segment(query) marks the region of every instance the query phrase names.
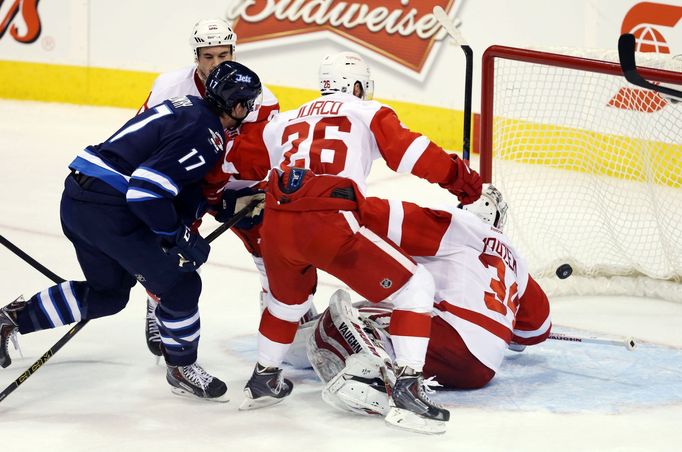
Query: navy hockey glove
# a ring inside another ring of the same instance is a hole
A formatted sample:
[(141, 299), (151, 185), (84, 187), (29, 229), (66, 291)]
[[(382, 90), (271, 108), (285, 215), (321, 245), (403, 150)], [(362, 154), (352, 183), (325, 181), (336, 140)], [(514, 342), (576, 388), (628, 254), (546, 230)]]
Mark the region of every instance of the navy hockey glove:
[(169, 247), (163, 247), (168, 255), (173, 256), (177, 256), (179, 266), (181, 271), (192, 272), (197, 270), (207, 260), (210, 250), (210, 246), (208, 242), (197, 233), (192, 231), (186, 226), (181, 226), (178, 230), (175, 236), (175, 242)]
[(222, 223), (226, 222), (253, 200), (261, 200), (243, 219), (236, 223), (235, 227), (241, 229), (250, 229), (262, 222), (264, 205), (265, 193), (261, 190), (253, 188), (245, 188), (238, 190), (225, 190), (223, 193), (221, 203), (215, 216), (216, 220)]

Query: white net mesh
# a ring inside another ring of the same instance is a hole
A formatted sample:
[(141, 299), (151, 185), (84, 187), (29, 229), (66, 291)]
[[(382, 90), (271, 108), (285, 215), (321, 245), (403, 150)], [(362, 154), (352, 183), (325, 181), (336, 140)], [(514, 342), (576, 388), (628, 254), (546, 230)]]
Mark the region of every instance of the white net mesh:
[[(621, 76), (553, 66), (551, 61), (541, 64), (498, 58), (494, 62), (493, 91), (492, 182), (501, 190), (510, 206), (506, 231), (522, 254), (528, 259), (534, 276), (549, 279), (544, 285), (550, 292), (617, 293), (654, 296), (682, 301), (682, 116), (682, 102), (676, 103), (657, 94), (631, 85)], [(682, 86), (682, 62), (665, 56), (655, 57), (638, 53), (638, 65), (677, 71)], [(563, 263), (570, 263), (578, 277), (559, 282), (553, 272)], [(617, 61), (616, 53), (581, 53), (584, 58)], [(653, 290), (650, 279), (662, 281)], [(624, 284), (620, 276), (633, 277)]]

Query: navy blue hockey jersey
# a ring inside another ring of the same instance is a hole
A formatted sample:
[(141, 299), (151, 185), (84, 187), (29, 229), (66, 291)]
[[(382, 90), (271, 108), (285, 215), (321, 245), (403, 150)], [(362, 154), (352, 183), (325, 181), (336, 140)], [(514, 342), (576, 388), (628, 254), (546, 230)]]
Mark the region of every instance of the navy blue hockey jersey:
[(201, 98), (192, 96), (170, 99), (134, 117), (103, 143), (85, 148), (69, 166), (72, 170), (100, 179), (124, 195), (132, 211), (138, 216), (157, 234), (166, 235), (174, 234), (181, 222), (173, 202), (188, 192), (198, 193), (197, 186), (208, 172), (222, 157), (224, 149), (223, 128), (218, 117)]

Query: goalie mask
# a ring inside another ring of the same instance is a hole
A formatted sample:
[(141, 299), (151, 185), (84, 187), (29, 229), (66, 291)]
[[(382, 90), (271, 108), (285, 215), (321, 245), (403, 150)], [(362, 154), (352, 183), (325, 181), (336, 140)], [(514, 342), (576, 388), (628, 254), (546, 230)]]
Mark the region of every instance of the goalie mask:
[(346, 51), (332, 55), (328, 55), (323, 58), (319, 68), (319, 73), (320, 91), (322, 95), (331, 94), (337, 92), (352, 94), (364, 100), (372, 100), (374, 89), (374, 81), (370, 79), (370, 69), (361, 56), (353, 52)]
[(237, 37), (227, 21), (220, 19), (205, 19), (196, 23), (194, 27), (189, 41), (194, 53), (195, 59), (198, 59), (198, 49), (204, 47), (224, 46), (228, 45), (231, 46), (233, 58), (236, 52), (236, 43)]
[(488, 184), (483, 190), (480, 198), (475, 202), (471, 204), (461, 206), (462, 209), (473, 213), (478, 216), (481, 220), (501, 230), (505, 225), (508, 207), (506, 202), (503, 200), (501, 192), (495, 188), (492, 184)]

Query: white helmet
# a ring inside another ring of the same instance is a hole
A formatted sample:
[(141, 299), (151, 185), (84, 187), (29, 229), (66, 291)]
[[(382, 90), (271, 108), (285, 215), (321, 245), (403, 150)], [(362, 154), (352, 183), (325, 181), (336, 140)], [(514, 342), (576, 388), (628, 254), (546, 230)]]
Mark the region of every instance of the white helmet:
[(227, 21), (219, 18), (215, 19), (207, 19), (201, 20), (195, 24), (190, 39), (190, 43), (194, 52), (195, 58), (198, 58), (198, 48), (228, 45), (232, 46), (233, 57), (236, 51), (236, 43), (237, 37)]
[(374, 88), (374, 81), (370, 79), (370, 69), (361, 56), (353, 52), (347, 51), (325, 56), (322, 60), (319, 69), (320, 92), (324, 95), (339, 92), (354, 94), (354, 88), (357, 82), (361, 89), (360, 98), (366, 100), (372, 99)]
[(486, 223), (490, 224), (498, 229), (502, 230), (506, 221), (507, 211), (508, 207), (507, 203), (503, 200), (501, 192), (491, 184), (485, 186), (479, 199), (473, 203), (467, 205), (463, 205), (462, 209), (473, 213)]

